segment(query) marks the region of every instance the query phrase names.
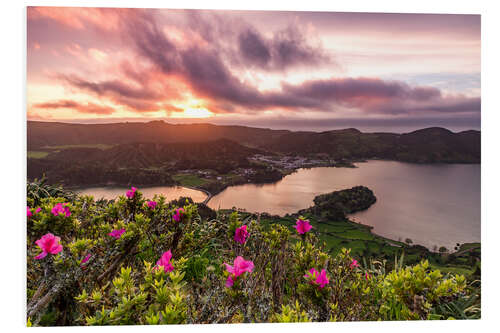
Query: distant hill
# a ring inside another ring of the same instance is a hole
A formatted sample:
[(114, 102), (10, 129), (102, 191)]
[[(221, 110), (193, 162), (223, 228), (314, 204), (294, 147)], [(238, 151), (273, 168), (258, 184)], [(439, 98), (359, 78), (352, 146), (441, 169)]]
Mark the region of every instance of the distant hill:
[(104, 144), (147, 143), (201, 142), (222, 139), (228, 139), (249, 146), (262, 146), (290, 131), (254, 128), (242, 126), (220, 126), (209, 124), (171, 124), (161, 121), (154, 121), (146, 123), (139, 122), (135, 123), (130, 122), (124, 123), (102, 124), (80, 124), (28, 121), (27, 128), (27, 137), (28, 151), (46, 146), (93, 144)]
[[(241, 126), (221, 126), (209, 124), (171, 124), (161, 121), (154, 121), (146, 123), (82, 124), (54, 123), (28, 121), (27, 136), (28, 150), (40, 150), (47, 146), (94, 144), (114, 144), (153, 143), (157, 144), (176, 143), (194, 143), (225, 139), (233, 141), (241, 145), (271, 152), (310, 156), (320, 154), (327, 155), (335, 159), (364, 159), (377, 158), (419, 163), (480, 163), (481, 156), (480, 147), (480, 132), (472, 130), (456, 133), (443, 128), (427, 128), (404, 134), (384, 133), (363, 133), (356, 129), (347, 129), (322, 132), (297, 132), (256, 128)], [(131, 152), (106, 151), (102, 158), (125, 156), (144, 153), (133, 150), (135, 146), (130, 146)], [(84, 158), (92, 156), (92, 152), (88, 150), (89, 156), (82, 152)], [(146, 158), (141, 164), (146, 166), (149, 162)], [(142, 149), (154, 149), (145, 145)]]
[(318, 133), (301, 132), (285, 134), (274, 140), (266, 147), (270, 150), (290, 154), (326, 154), (338, 159), (347, 158), (361, 159), (378, 158), (418, 163), (480, 163), (480, 131), (468, 131), (457, 133), (441, 128), (428, 128), (405, 134), (381, 133), (363, 133), (355, 129), (336, 130)]
[(141, 143), (121, 144), (105, 150), (97, 148), (68, 148), (53, 152), (43, 159), (27, 159), (28, 179), (41, 178), (44, 173), (52, 183), (57, 182), (73, 186), (79, 186), (110, 183), (121, 184), (142, 184), (171, 185), (175, 183), (171, 177), (173, 170), (200, 169), (210, 169), (225, 174), (237, 168), (246, 167), (250, 165), (248, 157), (263, 152), (259, 150), (246, 147), (225, 139), (213, 141), (189, 143)]

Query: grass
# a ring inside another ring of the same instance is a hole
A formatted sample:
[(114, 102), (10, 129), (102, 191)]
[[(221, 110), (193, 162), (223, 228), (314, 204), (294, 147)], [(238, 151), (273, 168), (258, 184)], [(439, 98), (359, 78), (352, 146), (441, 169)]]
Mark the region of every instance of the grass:
[[(321, 224), (315, 216), (305, 216), (309, 220), (320, 240), (325, 246), (325, 251), (331, 255), (335, 255), (340, 252), (342, 248), (350, 248), (353, 256), (360, 258), (372, 258), (385, 259), (391, 262), (397, 254), (398, 258), (403, 251), (405, 255), (404, 261), (405, 265), (410, 264), (414, 264), (422, 259), (422, 255), (427, 255), (419, 250), (408, 246), (404, 243), (388, 239), (371, 233), (369, 227), (349, 221), (322, 221)], [(468, 258), (458, 258), (451, 264), (440, 263), (440, 257), (437, 255), (429, 259), (433, 268), (441, 270), (444, 274), (448, 273), (461, 274), (468, 276), (474, 272), (474, 268), (467, 263)], [(268, 229), (271, 224), (281, 224), (290, 228), (292, 232), (292, 239), (297, 241), (300, 239), (292, 229), (295, 224), (295, 218), (290, 216), (282, 217), (261, 217), (260, 222), (264, 229)], [(462, 250), (481, 246), (477, 243), (475, 244), (464, 244)], [(242, 220), (252, 214), (246, 213), (239, 213)], [(255, 219), (256, 215), (250, 218)]]
[(481, 244), (479, 243), (467, 243), (465, 244), (461, 244), (459, 251), (464, 251), (473, 248), (480, 248), (481, 246)]
[(114, 145), (108, 144), (76, 144), (72, 145), (64, 145), (50, 146), (46, 146), (42, 148), (51, 149), (60, 149), (79, 148), (96, 148), (104, 150), (110, 149), (110, 148), (114, 147)]
[(27, 155), (28, 158), (39, 159), (45, 158), (49, 153), (50, 152), (40, 151), (29, 151), (28, 150)]
[(208, 181), (195, 175), (189, 174), (177, 174), (172, 176), (173, 179), (181, 184), (181, 185), (193, 187), (198, 187), (208, 182)]
[(443, 266), (435, 264), (431, 264), (432, 269), (439, 269), (442, 273), (447, 274), (447, 273), (458, 274), (469, 275), (473, 273), (473, 269), (467, 267), (463, 267), (453, 266), (454, 267), (447, 266)]

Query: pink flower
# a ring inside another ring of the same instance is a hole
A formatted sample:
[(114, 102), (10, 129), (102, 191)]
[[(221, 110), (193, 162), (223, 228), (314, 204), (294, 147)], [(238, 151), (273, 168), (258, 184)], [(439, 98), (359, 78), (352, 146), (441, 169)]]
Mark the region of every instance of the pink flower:
[(69, 217), (71, 214), (70, 209), (69, 211), (68, 203), (63, 203), (65, 204), (59, 203), (57, 203), (52, 209), (51, 211), (54, 216), (59, 216), (57, 215), (63, 214), (67, 217)]
[(89, 252), (82, 260), (80, 266), (81, 267), (83, 267), (83, 263), (84, 264), (90, 259), (91, 255)]
[(326, 275), (326, 270), (324, 269), (321, 270), (320, 274), (315, 268), (311, 268), (307, 274), (303, 276), (306, 277), (304, 278), (310, 279), (310, 283), (314, 285), (316, 285), (320, 288), (324, 288), (329, 282), (329, 280)]
[(226, 263), (223, 264), (227, 267), (226, 268), (227, 272), (230, 273), (226, 281), (226, 287), (232, 287), (237, 278), (242, 274), (246, 272), (252, 272), (254, 267), (254, 265), (252, 261), (248, 261), (244, 260), (244, 258), (240, 256), (239, 256), (237, 257), (236, 257), (232, 266)]
[(116, 229), (112, 231), (113, 232), (108, 233), (108, 235), (115, 238), (115, 239), (119, 239), (126, 230), (124, 229)]
[(155, 201), (149, 201), (148, 200), (147, 205), (149, 208), (154, 210), (156, 208), (157, 204), (157, 202)]
[[(31, 210), (29, 206), (27, 206), (27, 217), (29, 218), (33, 216), (34, 215)], [(35, 214), (39, 213), (41, 210), (41, 208), (39, 207), (35, 210)]]
[(351, 269), (355, 268), (360, 266), (357, 260), (353, 259), (355, 260), (352, 260), (352, 261), (349, 266), (350, 266)]
[(298, 219), (297, 219), (295, 228), (299, 234), (304, 234), (309, 231), (312, 227), (309, 222), (309, 220), (304, 220), (300, 218)]
[(239, 244), (244, 244), (246, 241), (246, 237), (248, 236), (247, 227), (248, 226), (244, 225), (235, 230), (234, 240), (237, 242), (241, 243)]
[(159, 269), (160, 266), (162, 266), (164, 270), (164, 272), (170, 272), (174, 270), (174, 268), (170, 261), (172, 257), (172, 254), (170, 250), (165, 252), (164, 252), (161, 257), (157, 262), (155, 268), (155, 269)]
[(173, 218), (176, 222), (180, 222), (182, 217), (184, 213), (185, 212), (183, 208), (177, 208), (175, 211), (175, 215), (174, 213)]
[(231, 275), (229, 275), (226, 281), (225, 287), (226, 286), (227, 288), (231, 288), (234, 284), (234, 281)]
[(46, 257), (48, 253), (55, 254), (59, 253), (63, 248), (61, 244), (59, 244), (60, 238), (61, 237), (55, 236), (51, 233), (48, 233), (43, 236), (38, 240), (35, 242), (37, 245), (42, 251), (39, 255), (34, 258), (37, 259), (42, 259)]
[(126, 192), (126, 196), (130, 199), (132, 199), (134, 196), (137, 189), (135, 187), (131, 187), (131, 189)]
[(365, 273), (365, 280), (369, 281), (367, 280), (371, 279), (371, 276), (367, 273)]

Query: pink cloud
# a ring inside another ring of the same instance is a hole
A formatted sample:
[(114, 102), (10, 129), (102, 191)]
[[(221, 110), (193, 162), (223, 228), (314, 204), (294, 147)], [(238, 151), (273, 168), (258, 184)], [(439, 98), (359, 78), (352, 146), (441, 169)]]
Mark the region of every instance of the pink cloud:
[(109, 115), (115, 112), (113, 108), (105, 106), (95, 104), (90, 102), (84, 103), (80, 103), (75, 101), (69, 100), (56, 100), (58, 101), (50, 102), (40, 103), (33, 105), (34, 108), (39, 109), (47, 109), (51, 110), (58, 109), (70, 109), (80, 113), (91, 114), (105, 115)]

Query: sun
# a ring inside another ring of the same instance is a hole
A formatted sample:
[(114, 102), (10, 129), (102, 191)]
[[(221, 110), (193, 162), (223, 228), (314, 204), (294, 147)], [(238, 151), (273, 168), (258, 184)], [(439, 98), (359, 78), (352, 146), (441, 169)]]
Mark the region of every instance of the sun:
[(186, 110), (185, 108), (182, 114), (182, 115), (187, 118), (207, 118), (213, 116), (213, 113), (208, 110), (204, 108), (187, 108)]

